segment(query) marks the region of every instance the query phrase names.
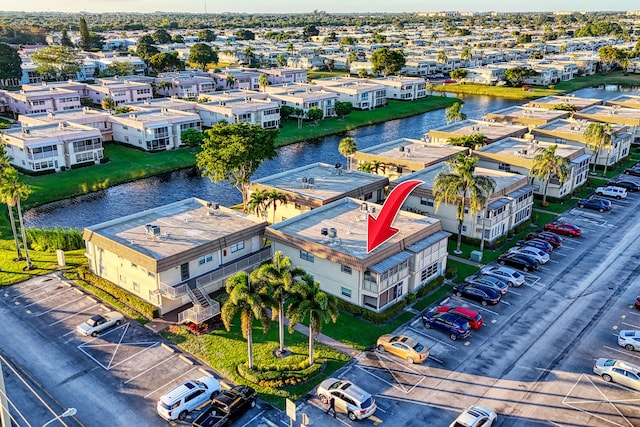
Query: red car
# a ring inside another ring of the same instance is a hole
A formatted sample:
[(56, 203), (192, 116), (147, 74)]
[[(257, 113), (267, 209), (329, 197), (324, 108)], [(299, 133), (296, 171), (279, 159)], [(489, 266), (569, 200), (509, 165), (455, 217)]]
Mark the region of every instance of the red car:
[(574, 224), (563, 222), (553, 222), (545, 225), (543, 230), (553, 232), (557, 234), (572, 237), (578, 237), (582, 234), (582, 230)]
[(436, 312), (450, 312), (455, 314), (463, 318), (468, 321), (470, 327), (476, 330), (480, 328), (483, 324), (483, 320), (480, 314), (475, 311), (462, 307), (456, 307), (448, 306), (444, 305), (437, 308)]
[(640, 310), (640, 296), (638, 296), (635, 301), (635, 308)]

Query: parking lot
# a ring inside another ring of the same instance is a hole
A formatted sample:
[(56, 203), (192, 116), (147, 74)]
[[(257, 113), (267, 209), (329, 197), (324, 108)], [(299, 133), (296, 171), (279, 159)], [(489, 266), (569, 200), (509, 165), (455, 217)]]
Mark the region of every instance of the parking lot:
[[(640, 365), (640, 352), (630, 352), (616, 344), (618, 329), (640, 329), (640, 313), (631, 306), (639, 289), (640, 229), (635, 213), (640, 203), (640, 193), (630, 193), (627, 199), (612, 200), (613, 210), (605, 213), (577, 208), (565, 212), (559, 219), (577, 225), (584, 231), (579, 238), (566, 237), (561, 247), (552, 252), (550, 261), (534, 272), (525, 273), (526, 279), (524, 286), (510, 289), (498, 305), (486, 307), (472, 300), (451, 296), (439, 303), (473, 309), (482, 315), (485, 324), (467, 339), (452, 341), (447, 333), (425, 328), (418, 316), (395, 332), (413, 338), (430, 348), (430, 358), (422, 365), (410, 365), (394, 356), (372, 349), (335, 375), (361, 385), (375, 397), (379, 409), (372, 418), (358, 423), (373, 424), (448, 426), (460, 411), (472, 404), (481, 404), (493, 409), (499, 414), (497, 426), (640, 426), (640, 393), (603, 380), (592, 372), (594, 362), (598, 357), (619, 358)], [(335, 422), (323, 413), (326, 407), (313, 396), (306, 401), (307, 410), (325, 425), (356, 425), (342, 413)]]
[[(93, 426), (134, 425), (168, 425), (156, 414), (155, 402), (163, 393), (187, 380), (214, 374), (201, 364), (169, 345), (161, 336), (135, 322), (127, 321), (94, 337), (82, 337), (75, 331), (76, 327), (93, 315), (106, 313), (109, 309), (95, 299), (54, 275), (41, 277), (4, 289), (2, 301), (4, 305), (0, 315), (3, 323), (16, 325), (12, 336), (0, 336), (0, 346), (15, 357), (42, 385), (42, 391), (56, 396), (62, 406), (77, 408), (76, 418), (81, 424)], [(40, 425), (47, 412), (30, 411), (32, 403), (27, 399), (16, 399), (15, 416), (24, 418), (18, 425)], [(262, 411), (258, 406), (245, 416), (250, 419)], [(190, 424), (191, 417), (182, 425)]]

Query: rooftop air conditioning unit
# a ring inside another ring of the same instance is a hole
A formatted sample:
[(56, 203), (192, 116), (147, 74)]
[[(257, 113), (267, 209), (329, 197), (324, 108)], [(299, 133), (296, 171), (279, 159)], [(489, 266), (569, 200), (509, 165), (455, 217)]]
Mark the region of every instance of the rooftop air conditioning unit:
[(302, 183), (306, 183), (308, 182), (308, 178), (305, 176), (304, 175), (301, 179)]
[(315, 184), (315, 182), (314, 178), (310, 177), (308, 179), (308, 184), (313, 185)]
[(360, 211), (363, 212), (368, 212), (368, 207), (367, 203), (362, 203), (360, 206)]
[(322, 236), (328, 236), (328, 228), (322, 228), (320, 232)]
[(333, 227), (329, 229), (329, 234), (328, 234), (330, 238), (335, 239), (337, 236), (337, 232), (336, 228), (333, 228)]
[(376, 207), (371, 205), (371, 206), (368, 207), (368, 212), (371, 213), (375, 213), (376, 211)]
[(401, 146), (397, 149), (401, 152), (404, 152), (405, 151), (405, 147), (404, 146)]

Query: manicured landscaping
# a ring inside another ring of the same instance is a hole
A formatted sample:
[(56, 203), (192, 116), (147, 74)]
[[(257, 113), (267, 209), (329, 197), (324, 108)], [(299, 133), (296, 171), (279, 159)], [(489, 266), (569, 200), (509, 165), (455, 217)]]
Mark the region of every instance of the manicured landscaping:
[[(246, 384), (256, 389), (261, 398), (284, 410), (286, 397), (295, 401), (303, 396), (351, 359), (349, 356), (316, 342), (315, 349), (315, 356), (318, 362), (325, 362), (326, 364), (321, 374), (306, 383), (278, 388), (268, 388), (248, 382), (238, 374), (237, 366), (247, 362), (247, 342), (242, 336), (240, 329), (239, 316), (234, 322), (229, 333), (223, 329), (218, 329), (204, 335), (194, 335), (182, 328), (172, 328), (172, 331), (163, 333), (164, 336), (211, 367), (219, 373), (237, 384)], [(285, 335), (285, 345), (290, 349), (292, 354), (285, 358), (277, 358), (273, 353), (278, 347), (278, 326), (276, 322), (272, 322), (269, 331), (264, 335), (258, 322), (255, 321), (253, 331), (253, 353), (254, 363), (257, 368), (269, 366), (272, 370), (284, 369), (301, 363), (308, 359), (308, 336), (297, 332)]]

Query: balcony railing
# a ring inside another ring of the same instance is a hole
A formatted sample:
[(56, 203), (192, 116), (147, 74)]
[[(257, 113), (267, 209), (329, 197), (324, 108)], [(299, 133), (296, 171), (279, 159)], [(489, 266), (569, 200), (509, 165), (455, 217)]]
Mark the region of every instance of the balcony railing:
[(393, 286), (408, 277), (408, 267), (400, 270), (396, 273), (390, 275), (386, 278), (380, 281), (372, 280), (374, 276), (365, 276), (363, 281), (362, 288), (364, 290), (378, 294)]
[(220, 313), (220, 306), (217, 301), (213, 301), (213, 304), (210, 306), (205, 308), (201, 308), (197, 306), (192, 307), (182, 312), (178, 313), (178, 323), (192, 322), (193, 323), (200, 324), (214, 317)]
[(252, 266), (260, 263), (272, 257), (271, 251), (271, 247), (265, 247), (256, 253), (221, 267), (196, 279), (196, 285), (200, 287), (204, 287), (211, 283), (214, 283), (230, 276), (240, 271), (242, 271)]
[(159, 287), (160, 292), (165, 296), (169, 298), (174, 300), (179, 298), (184, 295), (186, 295), (188, 291), (187, 288), (187, 284), (185, 283), (173, 286), (160, 282)]

